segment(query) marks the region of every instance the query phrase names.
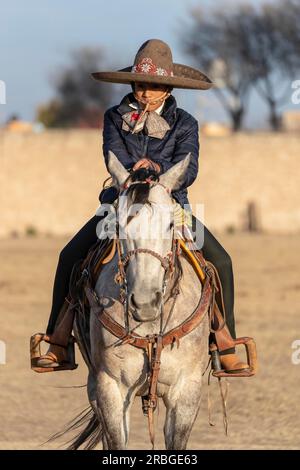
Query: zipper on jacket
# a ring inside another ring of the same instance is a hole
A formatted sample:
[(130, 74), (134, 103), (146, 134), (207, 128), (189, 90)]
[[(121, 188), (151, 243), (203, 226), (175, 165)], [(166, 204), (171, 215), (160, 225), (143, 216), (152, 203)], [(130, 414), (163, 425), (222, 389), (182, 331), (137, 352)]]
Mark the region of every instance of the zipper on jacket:
[(142, 157), (143, 158), (147, 156), (148, 156), (147, 153), (148, 147), (149, 137), (148, 135), (144, 135), (144, 140), (143, 144)]

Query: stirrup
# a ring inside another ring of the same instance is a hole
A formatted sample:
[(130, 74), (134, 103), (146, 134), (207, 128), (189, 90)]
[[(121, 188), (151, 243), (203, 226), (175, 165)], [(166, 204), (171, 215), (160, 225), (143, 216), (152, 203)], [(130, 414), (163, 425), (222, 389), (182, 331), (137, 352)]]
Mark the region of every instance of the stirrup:
[(53, 367), (42, 367), (38, 366), (38, 360), (42, 357), (41, 350), (41, 342), (44, 341), (51, 344), (50, 341), (50, 337), (47, 335), (42, 333), (38, 333), (31, 336), (30, 341), (30, 349), (31, 369), (39, 373), (59, 371), (66, 370), (74, 370), (79, 366), (75, 362), (75, 351), (74, 344), (76, 340), (73, 336), (71, 336), (68, 343), (67, 350), (68, 362), (62, 362), (59, 366)]
[(210, 346), (212, 365), (213, 370), (212, 375), (218, 378), (227, 377), (225, 378), (234, 377), (251, 377), (257, 373), (257, 358), (256, 345), (254, 339), (250, 337), (241, 337), (234, 340), (235, 345), (244, 345), (246, 350), (247, 357), (247, 361), (249, 368), (239, 372), (227, 372), (222, 368), (220, 360), (220, 355), (216, 345), (213, 342)]

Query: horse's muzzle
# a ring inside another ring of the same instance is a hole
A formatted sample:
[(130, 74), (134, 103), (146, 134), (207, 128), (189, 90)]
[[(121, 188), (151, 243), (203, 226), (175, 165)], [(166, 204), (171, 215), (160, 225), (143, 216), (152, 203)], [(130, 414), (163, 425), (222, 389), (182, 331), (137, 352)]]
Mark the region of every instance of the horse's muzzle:
[(134, 320), (141, 322), (150, 322), (156, 320), (160, 313), (160, 309), (162, 298), (162, 292), (157, 291), (150, 302), (143, 302), (139, 300), (138, 296), (133, 293), (129, 296), (128, 302), (128, 306)]

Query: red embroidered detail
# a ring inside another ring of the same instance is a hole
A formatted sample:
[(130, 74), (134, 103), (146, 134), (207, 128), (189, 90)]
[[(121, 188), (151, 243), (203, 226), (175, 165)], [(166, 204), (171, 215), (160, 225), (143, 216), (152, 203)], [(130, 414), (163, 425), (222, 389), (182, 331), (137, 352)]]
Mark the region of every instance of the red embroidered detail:
[(133, 113), (131, 116), (131, 121), (137, 121), (139, 117), (139, 114), (137, 113)]
[(141, 62), (137, 64), (132, 67), (132, 73), (140, 73), (152, 75), (165, 76), (174, 76), (172, 71), (168, 71), (165, 69), (154, 64), (151, 58), (143, 58)]

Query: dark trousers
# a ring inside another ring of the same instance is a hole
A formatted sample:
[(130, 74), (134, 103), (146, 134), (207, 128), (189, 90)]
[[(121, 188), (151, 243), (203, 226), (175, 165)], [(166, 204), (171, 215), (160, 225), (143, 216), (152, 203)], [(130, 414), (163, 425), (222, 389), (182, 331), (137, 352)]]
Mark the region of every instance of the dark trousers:
[[(95, 216), (90, 219), (62, 250), (60, 254), (54, 283), (52, 309), (47, 329), (47, 334), (52, 334), (61, 308), (68, 293), (70, 275), (74, 264), (79, 260), (85, 258), (90, 247), (97, 241), (96, 226), (102, 217)], [(235, 332), (234, 315), (234, 284), (231, 258), (221, 245), (206, 227), (200, 222), (193, 217), (193, 222), (196, 223), (196, 231), (197, 236), (196, 241), (204, 241), (203, 246), (198, 246), (203, 252), (204, 258), (214, 264), (218, 271), (223, 289), (224, 303), (226, 314), (227, 325), (233, 338), (236, 338)]]

